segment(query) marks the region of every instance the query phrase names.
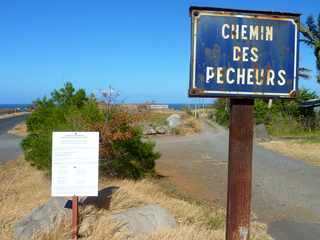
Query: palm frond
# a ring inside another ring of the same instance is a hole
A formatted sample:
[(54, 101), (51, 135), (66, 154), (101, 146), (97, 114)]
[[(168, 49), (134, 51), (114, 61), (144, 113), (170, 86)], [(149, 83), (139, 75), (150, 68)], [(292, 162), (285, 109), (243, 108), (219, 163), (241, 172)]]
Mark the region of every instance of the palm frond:
[(319, 35), (318, 34), (317, 24), (316, 26), (314, 18), (311, 14), (307, 19), (306, 23), (308, 28), (309, 28), (309, 29), (313, 34), (315, 36)]
[(320, 49), (316, 50), (318, 49), (315, 50), (316, 61), (316, 65), (317, 69), (319, 72), (320, 75)]
[(309, 46), (313, 46), (313, 42), (309, 40), (305, 39), (300, 39), (300, 42), (302, 42)]
[(315, 40), (315, 37), (312, 32), (309, 28), (308, 26), (305, 26), (301, 24), (300, 27), (300, 29), (299, 29), (303, 36), (308, 40), (312, 42), (316, 41)]
[(310, 79), (311, 77), (311, 70), (306, 68), (299, 68), (298, 71), (298, 76), (305, 79)]
[(318, 39), (320, 39), (320, 12), (317, 19), (318, 30), (318, 34), (317, 35)]

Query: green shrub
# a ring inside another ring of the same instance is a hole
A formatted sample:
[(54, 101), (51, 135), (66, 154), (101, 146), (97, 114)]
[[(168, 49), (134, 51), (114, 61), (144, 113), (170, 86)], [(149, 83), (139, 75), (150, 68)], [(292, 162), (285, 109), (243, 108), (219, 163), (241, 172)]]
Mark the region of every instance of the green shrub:
[(50, 172), (51, 168), (52, 136), (53, 131), (100, 131), (100, 165), (103, 174), (107, 174), (131, 178), (140, 178), (145, 176), (154, 174), (155, 161), (160, 155), (154, 151), (154, 143), (142, 140), (142, 134), (139, 128), (133, 123), (139, 119), (118, 108), (114, 107), (107, 112), (100, 110), (94, 97), (88, 97), (83, 89), (76, 91), (73, 87), (71, 83), (66, 83), (64, 88), (55, 91), (51, 94), (51, 98), (44, 98), (35, 102), (35, 109), (27, 120), (27, 125), (28, 135), (22, 142), (22, 146), (24, 151), (26, 160), (31, 162), (31, 164), (39, 168)]
[[(268, 99), (255, 99), (254, 109), (254, 113), (255, 123), (258, 124), (263, 123), (267, 125), (269, 130), (273, 133), (279, 130), (284, 133), (291, 132), (311, 131), (315, 130), (319, 128), (319, 118), (316, 114), (312, 109), (308, 109), (300, 108), (299, 104), (303, 101), (315, 98), (318, 98), (315, 92), (305, 89), (301, 89), (298, 94), (296, 99), (292, 100), (280, 99), (274, 99), (271, 108), (268, 108)], [(229, 122), (230, 114), (229, 106), (225, 99), (219, 99), (213, 104), (216, 110), (215, 114), (215, 118), (218, 123), (224, 126), (228, 126)], [(280, 130), (285, 127), (288, 123), (287, 128), (292, 128), (291, 130), (287, 129), (282, 131)]]
[(141, 129), (136, 124), (140, 119), (139, 115), (131, 114), (120, 109), (113, 110), (107, 123), (96, 124), (95, 130), (100, 132), (100, 156), (101, 170), (106, 174), (119, 177), (125, 177), (137, 179), (147, 176), (152, 176), (155, 172), (155, 160), (159, 158), (160, 154), (154, 151), (155, 144), (153, 142), (143, 139)]
[[(216, 112), (215, 110), (215, 115), (216, 121), (220, 124), (224, 126), (228, 126), (229, 124), (230, 115), (229, 102), (226, 101), (226, 99), (218, 99), (215, 104)], [(270, 111), (268, 108), (268, 105), (266, 101), (267, 100), (257, 99), (255, 101), (254, 109), (254, 113), (255, 123), (257, 124), (264, 123), (268, 122)], [(273, 111), (272, 109), (271, 112)]]
[(51, 159), (52, 131), (83, 131), (90, 130), (90, 126), (94, 123), (104, 121), (104, 114), (98, 109), (95, 98), (87, 97), (85, 92), (82, 88), (76, 92), (71, 83), (66, 83), (64, 88), (53, 92), (50, 99), (44, 98), (35, 102), (35, 109), (28, 118), (26, 124), (27, 124), (28, 136), (22, 141), (22, 145), (25, 155), (26, 160), (30, 161), (32, 164), (40, 169), (49, 170), (51, 169)]
[(255, 123), (257, 124), (266, 123), (268, 120), (268, 116), (269, 112), (267, 103), (263, 100), (261, 99), (257, 99), (255, 100), (254, 111)]
[(155, 143), (150, 141), (142, 142), (142, 135), (140, 130), (136, 129), (133, 137), (126, 141), (116, 141), (114, 147), (118, 152), (125, 153), (120, 155), (120, 157), (114, 158), (112, 161), (112, 167), (117, 176), (124, 177), (129, 177), (135, 179), (142, 178), (148, 176), (154, 176), (155, 172), (155, 160), (161, 156), (158, 152), (154, 152)]
[(229, 125), (230, 113), (229, 104), (226, 99), (222, 98), (218, 98), (214, 104), (215, 109), (216, 108), (215, 114), (215, 118), (216, 122), (223, 126), (227, 126)]

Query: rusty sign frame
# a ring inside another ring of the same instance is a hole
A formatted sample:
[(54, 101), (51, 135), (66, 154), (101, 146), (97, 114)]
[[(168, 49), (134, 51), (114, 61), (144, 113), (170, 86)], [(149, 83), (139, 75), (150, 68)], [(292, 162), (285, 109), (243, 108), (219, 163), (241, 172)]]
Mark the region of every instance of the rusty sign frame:
[[(192, 20), (191, 31), (191, 51), (190, 66), (189, 97), (224, 97), (255, 98), (294, 98), (298, 89), (298, 80), (299, 58), (299, 38), (300, 14), (296, 13), (261, 11), (244, 10), (219, 8), (190, 6), (189, 14)], [(197, 35), (197, 24), (200, 16), (224, 16), (242, 18), (261, 19), (283, 21), (288, 21), (293, 23), (295, 27), (294, 48), (294, 70), (293, 87), (291, 91), (287, 93), (261, 92), (228, 91), (204, 90), (196, 87), (196, 57)]]

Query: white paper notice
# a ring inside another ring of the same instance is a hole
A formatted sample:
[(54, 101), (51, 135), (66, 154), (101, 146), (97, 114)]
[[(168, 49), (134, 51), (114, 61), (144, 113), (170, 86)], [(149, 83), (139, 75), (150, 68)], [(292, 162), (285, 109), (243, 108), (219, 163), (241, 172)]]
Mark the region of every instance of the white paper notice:
[(52, 141), (52, 196), (98, 196), (98, 173), (99, 151), (99, 132), (53, 132)]

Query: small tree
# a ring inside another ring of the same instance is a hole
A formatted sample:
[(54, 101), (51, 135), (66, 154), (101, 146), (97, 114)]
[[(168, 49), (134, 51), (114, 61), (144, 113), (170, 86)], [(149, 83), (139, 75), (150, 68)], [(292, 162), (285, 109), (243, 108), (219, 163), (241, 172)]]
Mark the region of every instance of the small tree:
[(140, 121), (140, 115), (131, 114), (121, 109), (117, 109), (112, 112), (112, 116), (108, 122), (104, 123), (100, 123), (95, 126), (95, 129), (100, 132), (100, 147), (101, 169), (106, 174), (119, 177), (127, 177), (136, 179), (153, 175), (155, 166), (155, 160), (161, 157), (159, 153), (154, 151), (155, 144), (153, 142), (142, 139), (142, 134), (141, 130), (137, 125), (138, 121)]
[(110, 85), (109, 84), (108, 88), (101, 91), (101, 94), (103, 98), (106, 105), (106, 111), (107, 119), (105, 120), (108, 120), (108, 115), (111, 114), (112, 108), (113, 110), (112, 106), (116, 101), (119, 96), (120, 96), (120, 92), (116, 90)]
[(27, 120), (27, 124), (28, 136), (23, 140), (22, 145), (25, 155), (26, 160), (30, 161), (34, 165), (41, 169), (50, 170), (51, 168), (51, 159), (52, 131), (84, 131), (89, 130), (92, 125), (98, 122), (103, 122), (104, 118), (103, 113), (97, 108), (96, 100), (92, 97), (88, 97), (83, 89), (75, 90), (71, 83), (67, 82), (64, 87), (58, 90), (54, 90), (51, 94), (51, 98), (44, 98), (34, 102), (35, 109), (34, 110)]
[(83, 89), (75, 90), (71, 83), (66, 83), (64, 88), (52, 91), (51, 98), (44, 98), (35, 102), (35, 108), (31, 115), (27, 119), (28, 136), (23, 140), (22, 145), (25, 154), (25, 158), (38, 168), (51, 171), (51, 163), (52, 131), (100, 131), (100, 166), (103, 173), (114, 176), (133, 178), (135, 179), (154, 174), (155, 160), (161, 155), (154, 151), (154, 143), (143, 139), (140, 129), (137, 125), (137, 121), (139, 121), (139, 116), (126, 112), (120, 108), (114, 108), (108, 115), (108, 121), (106, 121), (106, 114), (98, 108), (95, 97), (89, 97)]

